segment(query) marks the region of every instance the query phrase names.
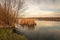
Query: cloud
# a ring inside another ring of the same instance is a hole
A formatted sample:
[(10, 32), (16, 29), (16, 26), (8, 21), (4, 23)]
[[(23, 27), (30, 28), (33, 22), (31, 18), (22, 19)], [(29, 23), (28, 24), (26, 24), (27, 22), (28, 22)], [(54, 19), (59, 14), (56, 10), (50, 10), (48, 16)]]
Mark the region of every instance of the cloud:
[[(50, 15), (54, 16), (58, 16), (60, 13), (60, 4), (59, 6), (60, 2), (59, 0), (26, 0), (24, 4), (25, 5), (22, 9), (25, 11), (21, 12), (24, 14), (21, 14), (27, 17), (30, 16), (28, 17), (33, 16), (42, 16), (42, 13), (44, 17), (46, 15), (47, 16), (52, 16)], [(26, 8), (26, 10), (23, 9)], [(59, 13), (58, 14), (58, 12), (59, 12)], [(56, 14), (58, 15), (55, 15)]]
[[(30, 5), (37, 6), (45, 8), (57, 9), (60, 8), (59, 3), (60, 5), (60, 0), (27, 0), (26, 3), (28, 6)], [(31, 7), (32, 6), (30, 6), (30, 7)]]

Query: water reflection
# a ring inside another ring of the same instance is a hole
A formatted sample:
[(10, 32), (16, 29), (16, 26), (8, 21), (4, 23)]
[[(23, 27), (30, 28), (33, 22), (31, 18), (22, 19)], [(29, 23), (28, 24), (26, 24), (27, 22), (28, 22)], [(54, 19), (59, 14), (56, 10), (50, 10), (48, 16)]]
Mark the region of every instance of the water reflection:
[(60, 26), (60, 21), (36, 21), (37, 25), (37, 26), (41, 27), (42, 26), (47, 26), (51, 27), (56, 26)]
[[(20, 34), (20, 35), (25, 35), (25, 37), (27, 37), (28, 40), (58, 40), (59, 39), (60, 40), (60, 22), (59, 21), (36, 21), (37, 25), (36, 25), (34, 30), (30, 30), (28, 28), (25, 27), (25, 28), (22, 28), (20, 25), (16, 27), (17, 29), (16, 29), (16, 33)], [(18, 28), (17, 27), (18, 27)]]
[(60, 21), (35, 21), (37, 25), (36, 24), (35, 28), (32, 27), (33, 30), (31, 30), (27, 27), (25, 27), (27, 26), (23, 27), (20, 25), (16, 25), (17, 30), (25, 32), (29, 32), (30, 33), (32, 31), (38, 31), (42, 28), (52, 28), (56, 27), (56, 28), (60, 27)]
[(59, 27), (60, 25), (60, 21), (36, 21), (37, 24), (35, 28), (36, 29), (43, 27)]

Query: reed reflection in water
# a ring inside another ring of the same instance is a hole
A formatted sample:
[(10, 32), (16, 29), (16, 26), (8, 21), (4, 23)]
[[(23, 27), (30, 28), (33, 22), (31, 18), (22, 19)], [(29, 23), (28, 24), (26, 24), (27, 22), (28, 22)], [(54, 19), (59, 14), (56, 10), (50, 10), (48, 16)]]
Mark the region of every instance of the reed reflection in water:
[(16, 33), (18, 33), (20, 35), (25, 35), (25, 37), (29, 40), (60, 40), (60, 22), (58, 21), (34, 21), (38, 24), (34, 27), (36, 28), (32, 30), (30, 30), (27, 28), (22, 28), (21, 26), (17, 28), (16, 29)]

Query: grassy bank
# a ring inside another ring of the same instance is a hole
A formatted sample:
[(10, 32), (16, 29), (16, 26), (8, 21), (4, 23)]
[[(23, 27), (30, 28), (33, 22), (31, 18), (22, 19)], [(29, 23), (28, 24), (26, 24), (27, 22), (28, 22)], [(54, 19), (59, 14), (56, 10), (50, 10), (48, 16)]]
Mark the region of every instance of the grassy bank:
[(22, 36), (15, 33), (13, 33), (12, 29), (0, 29), (0, 40), (26, 40), (26, 39), (23, 34), (23, 36)]

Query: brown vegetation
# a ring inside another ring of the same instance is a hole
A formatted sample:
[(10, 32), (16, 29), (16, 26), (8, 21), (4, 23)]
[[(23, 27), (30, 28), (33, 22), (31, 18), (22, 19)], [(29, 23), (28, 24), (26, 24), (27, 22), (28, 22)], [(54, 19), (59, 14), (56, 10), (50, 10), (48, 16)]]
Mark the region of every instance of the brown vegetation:
[(30, 27), (34, 28), (36, 26), (35, 19), (29, 19), (25, 18), (27, 19), (21, 19), (20, 18), (19, 23), (22, 27), (27, 26), (29, 27), (27, 28), (32, 28)]
[[(14, 27), (14, 24), (18, 22), (17, 21), (18, 12), (20, 9), (22, 3), (21, 0), (19, 0), (19, 1), (18, 5), (17, 10), (13, 10), (12, 8), (13, 8), (11, 4), (12, 1), (10, 0), (6, 1), (8, 0), (1, 0), (4, 1), (0, 3), (0, 25), (2, 25), (4, 27), (2, 28), (7, 27)], [(16, 4), (13, 5), (15, 6)], [(13, 2), (15, 3), (15, 1)], [(2, 4), (3, 2), (3, 6)], [(19, 6), (19, 4), (20, 4), (20, 5)]]

